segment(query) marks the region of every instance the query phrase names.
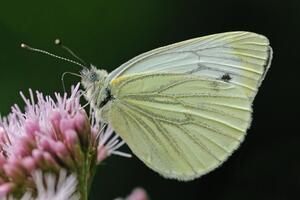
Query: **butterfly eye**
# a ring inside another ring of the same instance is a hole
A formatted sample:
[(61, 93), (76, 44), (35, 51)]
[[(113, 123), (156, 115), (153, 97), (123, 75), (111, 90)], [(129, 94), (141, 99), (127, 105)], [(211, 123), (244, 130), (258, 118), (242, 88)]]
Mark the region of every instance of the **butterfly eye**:
[(90, 81), (93, 82), (98, 81), (98, 76), (95, 72), (91, 72), (89, 76)]

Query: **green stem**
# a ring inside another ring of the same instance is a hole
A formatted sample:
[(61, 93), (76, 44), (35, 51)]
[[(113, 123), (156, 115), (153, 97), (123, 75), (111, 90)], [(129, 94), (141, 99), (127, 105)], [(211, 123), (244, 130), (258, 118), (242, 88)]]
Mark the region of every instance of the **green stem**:
[(81, 200), (88, 200), (89, 194), (91, 187), (92, 181), (94, 177), (96, 171), (96, 167), (97, 167), (94, 163), (95, 163), (96, 155), (95, 150), (91, 150), (89, 147), (88, 149), (84, 155), (84, 162), (82, 168), (81, 168), (78, 170), (80, 175), (79, 178), (79, 191), (81, 196)]
[(88, 192), (89, 188), (88, 190), (89, 184), (89, 163), (88, 159), (85, 159), (85, 161), (82, 167), (81, 172), (79, 190), (80, 190), (81, 200), (88, 200)]

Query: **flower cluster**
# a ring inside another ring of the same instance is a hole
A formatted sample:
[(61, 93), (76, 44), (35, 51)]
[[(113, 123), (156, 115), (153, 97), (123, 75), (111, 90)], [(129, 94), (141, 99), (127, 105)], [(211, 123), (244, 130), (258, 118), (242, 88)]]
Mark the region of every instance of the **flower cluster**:
[[(8, 197), (30, 199), (33, 197), (37, 199), (51, 199), (51, 195), (53, 200), (54, 194), (59, 194), (62, 188), (68, 188), (67, 196), (62, 199), (78, 199), (78, 194), (83, 199), (87, 199), (88, 193), (95, 170), (96, 166), (104, 159), (111, 154), (116, 154), (126, 156), (131, 156), (116, 150), (124, 144), (117, 136), (113, 134), (113, 130), (96, 119), (90, 113), (90, 119), (85, 111), (80, 104), (80, 96), (79, 84), (73, 88), (70, 96), (55, 94), (55, 99), (37, 92), (35, 96), (30, 89), (30, 98), (28, 99), (21, 93), (26, 105), (24, 112), (16, 105), (12, 107), (12, 113), (7, 117), (0, 119), (0, 199)], [(50, 193), (47, 197), (40, 197), (41, 194), (48, 195), (44, 192), (46, 187)], [(67, 180), (65, 187), (62, 187), (61, 179)], [(76, 189), (72, 190), (70, 184)]]

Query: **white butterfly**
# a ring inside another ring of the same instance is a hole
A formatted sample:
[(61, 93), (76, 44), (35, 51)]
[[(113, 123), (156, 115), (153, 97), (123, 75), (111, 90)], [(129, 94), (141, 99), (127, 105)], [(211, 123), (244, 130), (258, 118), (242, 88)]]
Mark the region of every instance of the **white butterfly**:
[(209, 172), (222, 164), (241, 143), (251, 122), (252, 110), (251, 106), (258, 89), (270, 66), (272, 55), (272, 50), (266, 37), (250, 32), (227, 32), (193, 39), (152, 50), (130, 60), (109, 74), (103, 70), (99, 70), (94, 67), (82, 71), (82, 83), (87, 92), (87, 99), (100, 117), (113, 127), (131, 149), (145, 164), (165, 177), (183, 180), (190, 180)]
[(86, 98), (99, 117), (110, 125), (128, 145), (135, 155), (142, 160), (145, 164), (165, 177), (183, 180), (191, 180), (209, 172), (222, 164), (242, 142), (251, 123), (252, 105), (256, 93), (270, 66), (272, 57), (272, 50), (266, 37), (255, 33), (247, 32), (228, 32), (196, 38), (149, 51), (130, 60), (108, 74), (105, 70), (100, 70), (91, 65), (91, 69), (85, 68), (81, 73), (83, 86), (86, 90)]

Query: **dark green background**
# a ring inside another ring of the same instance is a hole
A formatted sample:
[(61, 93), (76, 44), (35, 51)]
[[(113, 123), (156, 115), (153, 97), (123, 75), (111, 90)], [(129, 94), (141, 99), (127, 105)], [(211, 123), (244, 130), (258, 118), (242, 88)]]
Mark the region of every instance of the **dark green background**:
[[(299, 76), (300, 1), (249, 0), (245, 1), (239, 0), (215, 1), (211, 0), (185, 1), (164, 0), (158, 1), (125, 1), (120, 0), (102, 1), (98, 0), (88, 1), (55, 0), (49, 1), (12, 1), (1, 1), (0, 8), (0, 92), (0, 110), (2, 115), (6, 115), (14, 103), (22, 104), (18, 91), (26, 91), (31, 88), (51, 95), (54, 91), (62, 91), (60, 76), (64, 71), (79, 72), (79, 67), (48, 57), (30, 52), (19, 48), (21, 42), (25, 42), (33, 46), (51, 51), (61, 55), (70, 56), (53, 44), (53, 40), (58, 37), (87, 61), (110, 71), (134, 56), (154, 48), (187, 39), (213, 33), (237, 30), (246, 30), (264, 34), (270, 39), (274, 52), (273, 64), (256, 98), (254, 108), (254, 121), (246, 139), (239, 150), (221, 167), (208, 175), (194, 181), (186, 183), (165, 179), (150, 170), (136, 158), (126, 159), (115, 156), (107, 160), (99, 169), (91, 194), (91, 199), (110, 200), (118, 196), (124, 196), (136, 186), (142, 186), (148, 191), (153, 200), (173, 199), (177, 200), (220, 199), (232, 200), (259, 199), (298, 199), (294, 196), (300, 189), (300, 158), (299, 154), (300, 134), (297, 124), (299, 120)], [(66, 82), (69, 86), (79, 81), (76, 77), (69, 77)]]

